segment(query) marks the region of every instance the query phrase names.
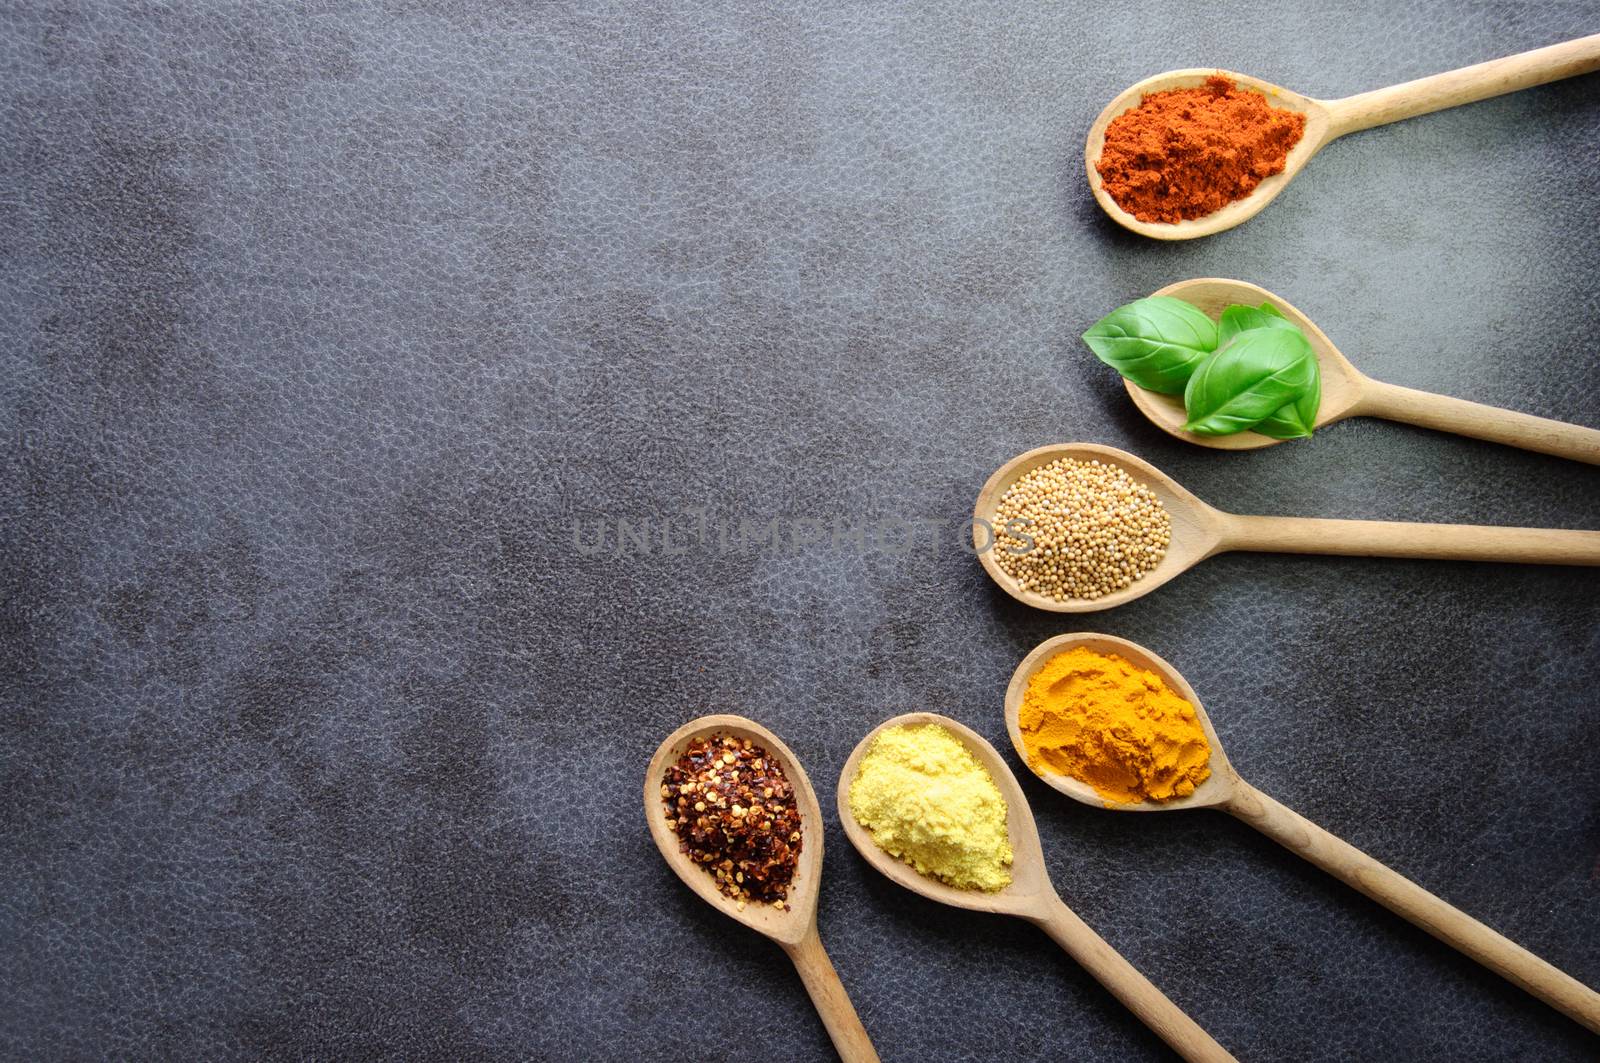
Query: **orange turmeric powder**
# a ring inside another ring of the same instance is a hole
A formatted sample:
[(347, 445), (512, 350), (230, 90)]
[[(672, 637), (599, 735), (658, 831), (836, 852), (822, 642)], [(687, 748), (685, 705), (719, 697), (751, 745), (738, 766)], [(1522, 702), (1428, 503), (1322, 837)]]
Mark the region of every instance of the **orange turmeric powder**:
[(1192, 794), (1196, 786), (1209, 777), (1209, 744), (1192, 705), (1170, 689), (1158, 675), (1138, 668), (1116, 654), (1102, 654), (1081, 646), (1054, 655), (1030, 678), (1019, 713), (1019, 724), (1031, 768), (1074, 777), (1091, 786), (1109, 804), (1167, 800)]

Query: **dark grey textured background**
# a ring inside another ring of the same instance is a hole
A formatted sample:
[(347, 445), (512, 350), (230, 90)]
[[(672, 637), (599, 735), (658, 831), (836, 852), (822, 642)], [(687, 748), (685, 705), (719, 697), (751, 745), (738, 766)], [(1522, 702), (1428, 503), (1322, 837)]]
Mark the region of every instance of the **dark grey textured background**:
[[(872, 723), (903, 710), (943, 710), (1002, 741), (1001, 692), (1015, 662), (1040, 639), (1078, 625), (1012, 604), (954, 544), (869, 557), (830, 548), (586, 555), (573, 530), (705, 508), (712, 528), (751, 518), (961, 520), (989, 471), (1020, 450), (1066, 438), (1108, 442), (1148, 457), (1215, 505), (1250, 512), (1600, 528), (1600, 475), (1593, 468), (1371, 421), (1249, 457), (1190, 450), (1146, 427), (1075, 337), (1110, 307), (1179, 278), (1219, 273), (1259, 282), (1305, 309), (1359, 365), (1381, 379), (1600, 426), (1600, 81), (1592, 76), (1366, 133), (1332, 146), (1264, 216), (1217, 239), (1166, 247), (1121, 234), (1093, 208), (1080, 164), (1086, 125), (1116, 90), (1163, 68), (1220, 64), (1321, 96), (1349, 94), (1597, 30), (1597, 3), (812, 4), (792, 9), (586, 2), (566, 5), (4, 4), (0, 46), (0, 312), (5, 520), (0, 537), (0, 1053), (18, 1057), (824, 1058), (826, 1038), (782, 953), (694, 900), (656, 858), (638, 808), (642, 767), (663, 734), (704, 711), (743, 711), (776, 729), (803, 758), (828, 805), (842, 759)], [(1191, 678), (1246, 778), (1592, 985), (1600, 983), (1600, 762), (1595, 757), (1600, 601), (1588, 570), (1230, 555), (1088, 625), (1147, 643)], [(1220, 813), (1127, 818), (1075, 806), (1027, 781), (1056, 883), (1075, 909), (1241, 1058), (1585, 1058), (1597, 1047), (1578, 1027)], [(863, 868), (829, 812), (821, 930), (885, 1059), (1160, 1058), (1164, 1049), (1031, 926), (931, 906)]]

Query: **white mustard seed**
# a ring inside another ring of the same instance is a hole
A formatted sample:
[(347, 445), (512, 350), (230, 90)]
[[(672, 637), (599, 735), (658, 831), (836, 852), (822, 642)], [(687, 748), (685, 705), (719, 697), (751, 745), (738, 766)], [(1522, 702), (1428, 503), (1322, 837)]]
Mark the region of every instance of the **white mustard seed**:
[(1127, 587), (1159, 565), (1171, 540), (1171, 518), (1153, 491), (1117, 466), (1095, 460), (1059, 458), (1022, 474), (1000, 498), (995, 514), (993, 555), (998, 566), (1026, 589), (1058, 601), (1097, 599)]

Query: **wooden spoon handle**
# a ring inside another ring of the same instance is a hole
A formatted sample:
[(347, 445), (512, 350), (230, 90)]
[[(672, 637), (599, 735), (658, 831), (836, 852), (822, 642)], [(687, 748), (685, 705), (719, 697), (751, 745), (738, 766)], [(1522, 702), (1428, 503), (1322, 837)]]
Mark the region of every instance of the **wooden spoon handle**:
[(1600, 33), (1326, 103), (1332, 113), (1330, 139), (1344, 134), (1516, 91), (1600, 69)]
[(1600, 464), (1600, 430), (1584, 427), (1459, 399), (1368, 380), (1364, 385), (1361, 400), (1351, 412), (1447, 432), (1593, 464)]
[(1589, 566), (1600, 565), (1600, 532), (1590, 531), (1306, 518), (1228, 515), (1220, 550), (1243, 550), (1267, 552), (1509, 562)]
[(1234, 1057), (1056, 897), (1041, 915), (1029, 917), (1156, 1034), (1187, 1061), (1233, 1061)]
[(784, 947), (793, 962), (840, 1057), (846, 1063), (878, 1063), (879, 1058), (817, 933), (813, 931), (798, 942)]
[(1350, 884), (1362, 893), (1594, 1031), (1600, 1032), (1600, 994), (1291, 810), (1241, 780), (1237, 793), (1223, 808), (1317, 866)]

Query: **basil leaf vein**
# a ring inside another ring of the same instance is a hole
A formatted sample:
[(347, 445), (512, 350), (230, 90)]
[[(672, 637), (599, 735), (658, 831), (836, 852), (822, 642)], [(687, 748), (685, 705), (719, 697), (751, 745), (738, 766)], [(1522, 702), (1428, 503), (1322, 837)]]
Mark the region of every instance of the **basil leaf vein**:
[(1171, 296), (1153, 296), (1134, 301), (1113, 311), (1085, 332), (1082, 338), (1098, 358), (1140, 387), (1166, 394), (1182, 393), (1195, 368), (1218, 348), (1217, 324), (1195, 306)]
[(1259, 308), (1235, 304), (1228, 306), (1221, 315), (1218, 330), (1218, 348), (1225, 347), (1237, 334), (1257, 328), (1274, 328), (1298, 330), (1296, 326), (1285, 318), (1269, 303), (1263, 303)]
[(1183, 395), (1188, 416), (1185, 430), (1205, 435), (1224, 435), (1246, 430), (1273, 416), (1281, 408), (1301, 401), (1314, 388), (1320, 391), (1318, 365), (1308, 340), (1296, 329), (1262, 327), (1235, 334), (1229, 343), (1203, 361), (1192, 373)]
[(1312, 436), (1320, 403), (1320, 368), (1309, 389), (1296, 402), (1283, 406), (1254, 426), (1253, 431), (1278, 439), (1308, 438)]

